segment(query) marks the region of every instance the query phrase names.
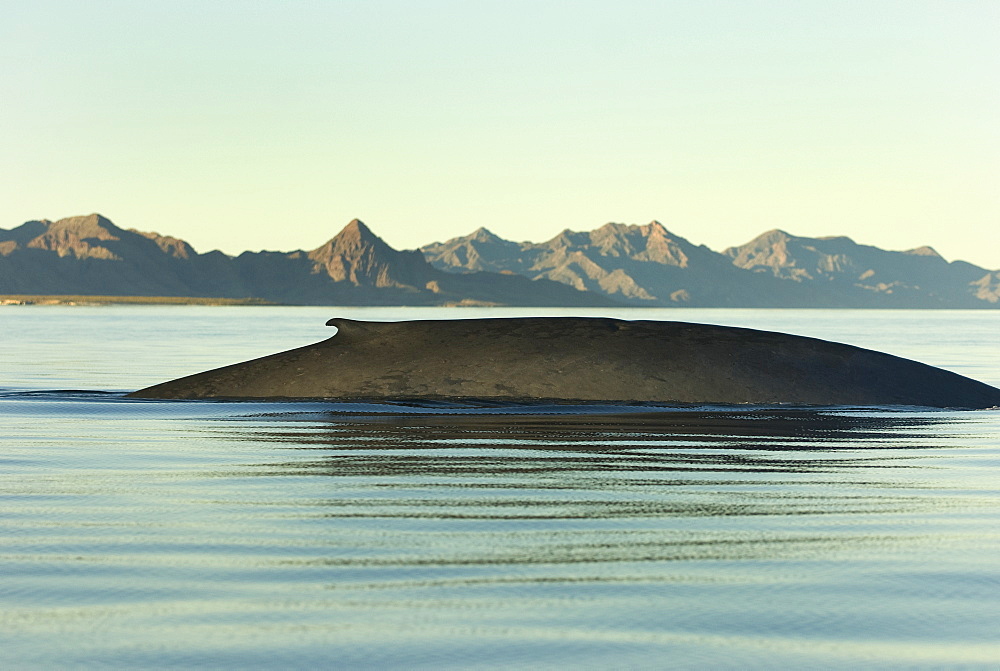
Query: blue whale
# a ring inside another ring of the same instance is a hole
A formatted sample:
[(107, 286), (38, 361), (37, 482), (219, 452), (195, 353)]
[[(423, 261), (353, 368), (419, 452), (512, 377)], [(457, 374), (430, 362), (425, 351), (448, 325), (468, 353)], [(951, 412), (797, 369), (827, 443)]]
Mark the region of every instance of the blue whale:
[(635, 402), (669, 404), (837, 405), (868, 406), (900, 405), (963, 408), (1000, 407), (1000, 389), (929, 365), (862, 348), (811, 338), (759, 330), (670, 321), (630, 321), (608, 318), (532, 317), (386, 322), (367, 322), (335, 318), (326, 323), (337, 328), (335, 336), (318, 343), (158, 384), (132, 393), (132, 397), (170, 399), (222, 398), (376, 400), (411, 399), (588, 402)]

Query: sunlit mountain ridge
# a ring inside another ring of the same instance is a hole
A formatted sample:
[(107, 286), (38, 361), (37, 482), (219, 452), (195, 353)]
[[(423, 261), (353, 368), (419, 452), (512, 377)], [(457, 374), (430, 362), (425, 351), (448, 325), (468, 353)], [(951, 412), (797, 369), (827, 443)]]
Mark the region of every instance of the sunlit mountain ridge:
[(54, 221), (31, 221), (10, 230), (0, 229), (0, 295), (94, 295), (250, 298), (285, 304), (338, 305), (485, 305), (599, 307), (626, 306), (884, 308), (1000, 308), (1000, 274), (962, 261), (947, 262), (929, 246), (907, 251), (889, 251), (857, 243), (846, 237), (804, 238), (774, 229), (747, 243), (719, 252), (694, 244), (655, 221), (644, 225), (609, 223), (591, 231), (564, 231), (547, 242), (512, 242), (481, 228), (468, 235), (406, 251), (395, 250), (357, 218), (314, 250), (244, 252), (234, 258), (216, 250), (201, 254), (181, 238), (122, 228), (97, 213)]

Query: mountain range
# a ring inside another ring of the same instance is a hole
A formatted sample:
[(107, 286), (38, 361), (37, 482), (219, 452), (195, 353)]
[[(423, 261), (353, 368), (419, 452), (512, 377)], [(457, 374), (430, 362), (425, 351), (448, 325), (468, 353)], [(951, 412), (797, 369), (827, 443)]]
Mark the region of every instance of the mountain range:
[(513, 272), (534, 279), (550, 279), (616, 299), (633, 306), (803, 307), (902, 308), (965, 308), (1000, 307), (1000, 271), (990, 271), (962, 261), (948, 262), (929, 246), (897, 253), (859, 244), (846, 237), (805, 238), (779, 230), (767, 231), (745, 244), (719, 252), (691, 243), (655, 221), (645, 225), (608, 224), (589, 232), (564, 231), (545, 243), (511, 242), (481, 228), (466, 236), (424, 246), (421, 250), (432, 265), (443, 270)]
[(587, 233), (567, 230), (543, 243), (508, 241), (481, 227), (471, 234), (409, 251), (394, 250), (359, 220), (353, 220), (326, 243), (313, 250), (245, 252), (233, 257), (218, 251), (198, 253), (186, 242), (174, 237), (119, 227), (103, 216), (95, 214), (54, 221), (31, 221), (10, 230), (0, 229), (0, 295), (92, 295), (251, 298), (286, 304), (337, 305), (488, 305), (602, 307), (623, 306), (1000, 308), (1000, 271), (990, 271), (961, 261), (947, 262), (929, 246), (898, 253), (858, 244), (846, 237), (806, 238), (775, 230), (719, 253), (675, 235), (657, 221), (641, 226), (610, 223)]

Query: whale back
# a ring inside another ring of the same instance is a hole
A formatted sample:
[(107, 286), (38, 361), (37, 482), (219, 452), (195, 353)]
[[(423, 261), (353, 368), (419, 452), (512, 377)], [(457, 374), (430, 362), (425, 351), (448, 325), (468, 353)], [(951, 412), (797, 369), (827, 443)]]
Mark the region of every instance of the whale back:
[(338, 318), (326, 322), (338, 332), (322, 342), (167, 382), (133, 393), (135, 397), (162, 398), (486, 399), (724, 404), (901, 405), (980, 408), (1000, 405), (1000, 389), (922, 363), (848, 345), (774, 332), (693, 323), (573, 317), (538, 317), (384, 322), (367, 322)]

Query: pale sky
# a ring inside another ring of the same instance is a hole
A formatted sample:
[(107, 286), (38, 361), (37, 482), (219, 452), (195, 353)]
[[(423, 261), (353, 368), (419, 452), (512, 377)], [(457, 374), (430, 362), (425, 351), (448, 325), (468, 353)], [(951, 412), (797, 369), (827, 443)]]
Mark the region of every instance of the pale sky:
[(1000, 5), (996, 0), (782, 0), (618, 2), (506, 1), (92, 1), (0, 0), (0, 228), (12, 228), (28, 220), (101, 212), (120, 225), (183, 237), (201, 251), (315, 249), (356, 216), (396, 248), (411, 248), (485, 227), (508, 239), (543, 241), (565, 229), (590, 230), (610, 221), (642, 224), (657, 218), (678, 235), (720, 251), (774, 227), (805, 236), (846, 234), (859, 242), (897, 250), (930, 244), (946, 257), (1000, 269)]

